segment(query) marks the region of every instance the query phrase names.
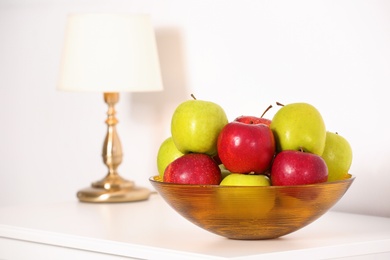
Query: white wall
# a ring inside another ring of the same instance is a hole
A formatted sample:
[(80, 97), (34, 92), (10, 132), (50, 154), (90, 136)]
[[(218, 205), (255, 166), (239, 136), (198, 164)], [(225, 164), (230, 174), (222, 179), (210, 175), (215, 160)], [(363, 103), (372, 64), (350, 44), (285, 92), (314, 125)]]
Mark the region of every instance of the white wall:
[[(65, 93), (56, 90), (60, 54), (67, 14), (71, 12), (142, 12), (151, 13), (155, 26), (165, 89), (162, 93), (122, 94), (117, 109), (120, 122), (118, 129), (124, 151), (124, 161), (119, 169), (122, 176), (133, 180), (140, 186), (151, 187), (147, 178), (157, 173), (155, 159), (160, 142), (169, 135), (170, 117), (175, 107), (193, 93), (200, 99), (215, 101), (224, 107), (230, 119), (243, 114), (260, 115), (268, 105), (277, 101), (284, 103), (303, 101), (315, 105), (322, 113), (329, 130), (338, 132), (349, 140), (354, 150), (354, 159), (351, 171), (356, 177), (356, 181), (334, 209), (390, 217), (390, 125), (388, 117), (388, 88), (390, 81), (390, 2), (367, 0), (312, 1), (212, 0), (145, 0), (141, 1), (123, 0), (1, 0), (0, 5), (0, 184), (0, 207), (14, 204), (35, 203), (74, 200), (76, 191), (105, 176), (106, 170), (101, 158), (101, 148), (106, 129), (105, 123), (106, 107), (101, 93)], [(267, 114), (271, 119), (275, 109)]]

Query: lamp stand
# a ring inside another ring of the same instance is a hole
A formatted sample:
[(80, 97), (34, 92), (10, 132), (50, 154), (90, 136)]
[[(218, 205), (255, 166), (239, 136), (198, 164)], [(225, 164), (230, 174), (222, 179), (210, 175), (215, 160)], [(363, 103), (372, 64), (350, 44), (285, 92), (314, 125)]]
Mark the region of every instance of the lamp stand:
[(92, 183), (91, 187), (80, 190), (77, 194), (78, 199), (83, 202), (126, 202), (146, 200), (149, 198), (150, 192), (148, 189), (135, 186), (134, 182), (126, 180), (119, 175), (117, 171), (118, 166), (121, 164), (123, 155), (120, 141), (116, 129), (116, 124), (119, 122), (115, 116), (116, 112), (114, 106), (119, 100), (119, 93), (104, 93), (104, 99), (108, 106), (107, 118), (106, 122), (107, 126), (107, 134), (104, 142), (102, 155), (104, 163), (108, 168), (108, 174), (101, 180)]

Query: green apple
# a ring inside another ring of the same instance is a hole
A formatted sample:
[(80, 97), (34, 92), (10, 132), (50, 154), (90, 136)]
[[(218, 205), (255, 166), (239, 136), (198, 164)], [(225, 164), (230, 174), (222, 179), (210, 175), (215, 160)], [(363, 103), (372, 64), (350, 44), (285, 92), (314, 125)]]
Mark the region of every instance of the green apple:
[[(273, 218), (269, 214), (272, 209), (274, 208), (276, 200), (276, 189), (271, 188), (269, 180), (265, 175), (231, 173), (222, 180), (220, 184), (221, 188), (216, 191), (217, 197), (217, 204), (222, 203), (223, 207), (218, 208), (218, 213), (222, 216), (234, 216), (234, 220), (239, 222), (241, 218), (246, 220), (251, 219), (255, 221), (262, 218)], [(248, 207), (248, 205), (256, 203), (257, 207)]]
[(324, 121), (319, 111), (313, 106), (307, 103), (291, 103), (280, 108), (273, 117), (270, 127), (274, 134), (278, 153), (279, 152), (285, 150), (298, 150), (303, 149), (303, 151), (313, 153), (321, 156), (325, 148), (326, 134), (326, 129)]
[(223, 186), (270, 186), (271, 184), (270, 180), (266, 175), (246, 174), (232, 173), (228, 175), (221, 181), (220, 185)]
[(221, 130), (228, 122), (226, 114), (222, 107), (213, 102), (193, 99), (195, 100), (188, 100), (180, 104), (174, 111), (171, 122), (171, 135), (178, 150), (184, 153), (204, 153), (212, 156), (217, 154), (217, 139)]
[(157, 156), (157, 166), (159, 174), (160, 177), (163, 178), (164, 172), (166, 168), (171, 162), (185, 154), (182, 154), (176, 147), (173, 141), (172, 137), (167, 137), (161, 144), (158, 151)]
[(326, 139), (325, 148), (322, 157), (325, 161), (328, 167), (328, 181), (334, 181), (343, 179), (347, 175), (349, 170), (352, 163), (352, 149), (348, 141), (342, 136), (336, 133), (328, 132), (326, 134)]
[(221, 171), (222, 176), (222, 180), (223, 179), (227, 176), (231, 174), (232, 173), (228, 170), (226, 168), (223, 164), (219, 164), (219, 167)]

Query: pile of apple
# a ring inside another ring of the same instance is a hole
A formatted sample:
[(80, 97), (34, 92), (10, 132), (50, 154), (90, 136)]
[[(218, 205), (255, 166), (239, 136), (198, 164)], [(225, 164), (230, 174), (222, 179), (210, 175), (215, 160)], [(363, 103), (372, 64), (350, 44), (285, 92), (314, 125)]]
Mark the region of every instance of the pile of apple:
[(157, 167), (161, 181), (183, 184), (255, 186), (284, 185), (301, 185), (340, 180), (346, 178), (352, 162), (352, 150), (347, 140), (339, 134), (327, 131), (324, 121), (319, 111), (309, 103), (293, 103), (285, 105), (278, 104), (279, 108), (272, 119), (253, 116), (240, 116), (229, 122), (225, 112), (218, 104), (209, 101), (199, 100), (194, 98), (179, 105), (174, 112), (171, 121), (171, 135), (160, 146), (157, 156)]

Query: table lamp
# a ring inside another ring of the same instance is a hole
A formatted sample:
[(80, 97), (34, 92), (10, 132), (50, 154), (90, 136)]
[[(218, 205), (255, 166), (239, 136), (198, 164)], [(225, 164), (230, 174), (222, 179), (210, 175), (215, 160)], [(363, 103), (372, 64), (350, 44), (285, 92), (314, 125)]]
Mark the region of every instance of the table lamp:
[(68, 91), (83, 91), (102, 92), (108, 108), (106, 123), (107, 127), (107, 134), (104, 141), (102, 157), (105, 164), (108, 168), (108, 174), (102, 179), (92, 183), (90, 187), (78, 191), (77, 196), (81, 202), (125, 202), (145, 200), (149, 198), (150, 192), (147, 188), (137, 187), (133, 181), (126, 180), (118, 174), (117, 169), (122, 161), (122, 147), (116, 129), (117, 120), (115, 106), (119, 99), (119, 92), (138, 92), (159, 91), (163, 89), (154, 32), (150, 17), (145, 14), (124, 14), (87, 13), (83, 14), (72, 14), (68, 16), (59, 76), (58, 89)]

